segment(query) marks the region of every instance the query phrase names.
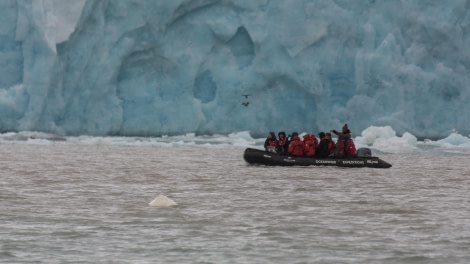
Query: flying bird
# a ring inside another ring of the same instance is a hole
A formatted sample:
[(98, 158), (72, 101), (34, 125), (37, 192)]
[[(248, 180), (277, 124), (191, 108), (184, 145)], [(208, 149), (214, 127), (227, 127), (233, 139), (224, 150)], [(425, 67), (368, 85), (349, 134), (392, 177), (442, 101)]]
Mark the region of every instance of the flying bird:
[(243, 102), (242, 105), (244, 105), (246, 108), (249, 104), (249, 102)]
[(243, 97), (248, 98), (249, 95), (250, 97), (250, 94), (244, 94), (241, 96), (245, 96)]

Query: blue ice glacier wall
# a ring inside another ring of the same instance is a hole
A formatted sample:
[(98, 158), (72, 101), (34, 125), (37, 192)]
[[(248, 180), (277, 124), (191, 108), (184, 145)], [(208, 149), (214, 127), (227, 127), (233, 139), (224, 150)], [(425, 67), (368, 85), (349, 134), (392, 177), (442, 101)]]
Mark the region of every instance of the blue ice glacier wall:
[(248, 130), (255, 136), (263, 136), (271, 130), (316, 132), (333, 128), (339, 129), (346, 121), (356, 134), (370, 126), (390, 125), (399, 133), (409, 132), (422, 137), (447, 136), (452, 129), (470, 133), (469, 103), (470, 99), (470, 0), (445, 1), (301, 0), (171, 0), (73, 0), (2, 0), (0, 6), (0, 131), (34, 130), (71, 135), (157, 135), (193, 132), (206, 134)]

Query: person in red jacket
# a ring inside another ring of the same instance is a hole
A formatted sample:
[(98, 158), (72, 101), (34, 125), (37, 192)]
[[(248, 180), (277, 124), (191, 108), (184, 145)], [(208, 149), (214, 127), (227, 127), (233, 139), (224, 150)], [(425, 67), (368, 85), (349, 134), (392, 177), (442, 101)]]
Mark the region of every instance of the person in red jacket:
[(276, 152), (276, 150), (278, 146), (278, 140), (277, 140), (274, 132), (269, 132), (264, 144), (265, 150), (271, 152)]
[(305, 156), (314, 156), (316, 147), (313, 139), (311, 135), (307, 134), (303, 136), (303, 152)]
[(351, 137), (352, 134), (350, 130), (349, 129), (347, 124), (344, 124), (343, 128), (342, 126), (342, 131), (340, 132), (333, 129), (334, 130), (330, 130), (330, 132), (332, 132), (339, 136), (340, 140), (343, 137), (347, 137), (347, 136)]
[(345, 152), (347, 157), (352, 157), (356, 156), (356, 150), (355, 145), (351, 137), (349, 137), (346, 141)]
[(326, 135), (328, 142), (328, 150), (330, 151), (330, 155), (333, 152), (336, 147), (336, 145), (332, 139), (331, 133), (327, 132)]
[(288, 152), (289, 141), (285, 133), (285, 132), (282, 131), (278, 133), (278, 145), (277, 152), (281, 154), (287, 154)]
[(340, 157), (352, 157), (356, 155), (356, 150), (355, 145), (351, 137), (343, 137), (345, 138), (338, 139), (338, 141), (336, 145), (336, 149), (335, 156)]
[(288, 154), (292, 155), (293, 156), (302, 156), (303, 154), (303, 143), (300, 139), (297, 132), (293, 132), (291, 141), (290, 141), (288, 149)]
[(351, 132), (349, 129), (347, 124), (345, 124), (342, 128), (342, 132), (339, 132), (335, 130), (330, 130), (337, 135), (338, 135), (338, 140), (336, 144), (336, 147), (335, 156), (340, 157), (348, 156), (349, 157), (356, 155), (356, 149), (353, 141), (351, 137)]

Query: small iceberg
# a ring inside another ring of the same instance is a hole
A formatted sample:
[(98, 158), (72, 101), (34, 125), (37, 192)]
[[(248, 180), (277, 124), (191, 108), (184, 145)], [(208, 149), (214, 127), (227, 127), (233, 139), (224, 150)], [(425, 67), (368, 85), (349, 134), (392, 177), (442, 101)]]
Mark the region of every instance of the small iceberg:
[(178, 204), (169, 198), (163, 195), (159, 194), (154, 200), (149, 203), (150, 206), (163, 207), (168, 207), (175, 206)]

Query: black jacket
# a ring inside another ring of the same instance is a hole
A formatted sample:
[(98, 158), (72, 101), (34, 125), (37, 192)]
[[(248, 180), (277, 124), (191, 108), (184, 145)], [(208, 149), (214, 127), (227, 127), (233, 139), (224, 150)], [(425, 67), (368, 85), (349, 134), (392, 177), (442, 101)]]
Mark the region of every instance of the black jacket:
[(316, 154), (316, 157), (322, 158), (326, 158), (330, 155), (330, 151), (328, 146), (329, 144), (329, 140), (325, 138), (322, 138), (320, 141)]

